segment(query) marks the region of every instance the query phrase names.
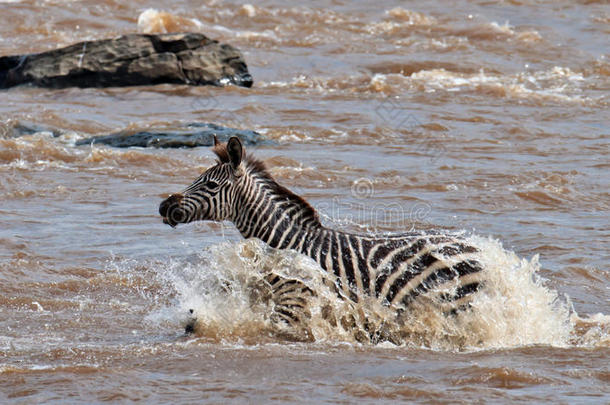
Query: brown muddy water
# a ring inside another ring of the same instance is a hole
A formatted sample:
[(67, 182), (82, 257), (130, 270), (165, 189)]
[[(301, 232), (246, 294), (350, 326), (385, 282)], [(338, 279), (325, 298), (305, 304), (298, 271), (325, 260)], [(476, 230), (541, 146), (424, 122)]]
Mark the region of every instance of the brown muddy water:
[[(257, 403), (282, 402), (371, 403), (401, 401), (432, 403), (508, 402), (610, 403), (609, 143), (610, 7), (606, 1), (569, 1), (343, 2), (339, 1), (235, 3), (179, 1), (168, 7), (161, 2), (25, 1), (0, 1), (0, 54), (38, 52), (80, 41), (139, 31), (194, 30), (241, 48), (255, 81), (253, 89), (174, 86), (52, 90), (23, 87), (3, 92), (0, 107), (0, 402), (34, 403), (73, 402)], [(414, 338), (401, 345), (361, 345), (343, 331), (315, 323), (313, 343), (295, 343), (269, 333), (265, 311), (250, 305), (245, 280), (269, 261), (314, 283), (319, 271), (312, 262), (289, 252), (268, 252), (258, 241), (243, 241), (231, 224), (198, 223), (171, 229), (157, 216), (158, 203), (169, 193), (181, 190), (214, 161), (210, 149), (115, 149), (103, 146), (75, 146), (76, 140), (127, 128), (151, 128), (197, 121), (255, 130), (276, 143), (257, 147), (254, 153), (265, 160), (276, 179), (310, 201), (328, 225), (352, 231), (395, 232), (425, 227), (465, 232), (480, 248), (489, 269), (491, 290), (475, 300), (467, 319), (458, 325), (417, 312), (406, 327)], [(14, 139), (13, 127), (26, 122), (67, 130), (60, 138), (43, 131)], [(183, 336), (185, 316), (192, 307), (199, 318), (196, 336)], [(168, 12), (160, 16), (149, 12), (138, 18), (148, 7)]]

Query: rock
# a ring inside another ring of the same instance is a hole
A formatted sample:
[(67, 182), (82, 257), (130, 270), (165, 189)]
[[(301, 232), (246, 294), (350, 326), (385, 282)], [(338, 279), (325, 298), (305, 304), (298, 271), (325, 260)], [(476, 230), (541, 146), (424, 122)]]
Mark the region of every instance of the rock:
[(54, 137), (58, 137), (64, 134), (62, 130), (44, 125), (25, 121), (19, 121), (7, 120), (9, 121), (0, 125), (0, 137), (15, 138), (27, 135), (46, 132), (50, 134)]
[[(191, 148), (201, 146), (213, 146), (213, 138), (215, 134), (220, 141), (226, 142), (232, 136), (238, 136), (244, 144), (255, 145), (268, 144), (273, 143), (257, 132), (249, 130), (241, 130), (222, 126), (211, 123), (204, 123), (196, 122), (183, 124), (173, 124), (165, 127), (143, 130), (129, 129), (106, 135), (96, 136), (76, 141), (76, 146), (96, 144), (103, 144), (119, 148), (136, 147), (179, 148)], [(0, 125), (0, 138), (13, 138), (40, 133), (47, 133), (56, 138), (64, 137), (75, 132), (40, 124), (24, 121), (10, 121)]]
[(173, 128), (158, 130), (139, 131), (135, 132), (133, 130), (121, 131), (110, 135), (93, 137), (77, 141), (75, 145), (103, 144), (119, 148), (136, 147), (179, 148), (191, 148), (201, 146), (213, 146), (213, 136), (216, 135), (220, 141), (225, 142), (232, 136), (238, 136), (244, 144), (254, 145), (268, 143), (260, 134), (254, 131), (229, 128), (209, 123), (191, 123), (183, 125), (181, 128)]
[(245, 61), (239, 50), (227, 44), (222, 44), (199, 33), (153, 34), (132, 34), (110, 39), (82, 42), (63, 48), (37, 54), (5, 56), (0, 57), (0, 89), (25, 84), (54, 88), (74, 87), (100, 87), (146, 85), (165, 83), (197, 85), (214, 85), (219, 86), (231, 83), (245, 87), (252, 87), (252, 78), (248, 71)]

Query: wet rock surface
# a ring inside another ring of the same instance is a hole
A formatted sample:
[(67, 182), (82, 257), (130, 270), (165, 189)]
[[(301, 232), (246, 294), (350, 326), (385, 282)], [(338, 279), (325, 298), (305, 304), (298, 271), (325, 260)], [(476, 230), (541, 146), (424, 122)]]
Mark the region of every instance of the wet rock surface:
[(142, 131), (126, 130), (104, 136), (93, 137), (77, 141), (76, 145), (103, 144), (119, 148), (136, 147), (177, 148), (190, 148), (202, 146), (213, 146), (214, 142), (212, 137), (216, 136), (221, 141), (226, 142), (230, 137), (235, 136), (239, 137), (244, 144), (251, 145), (265, 144), (270, 142), (257, 132), (249, 130), (242, 130), (225, 127), (210, 123), (189, 123), (179, 127), (173, 127), (165, 129), (154, 129)]
[[(213, 146), (213, 137), (216, 136), (221, 141), (226, 142), (231, 136), (237, 136), (245, 145), (263, 145), (275, 143), (254, 131), (231, 128), (211, 123), (193, 122), (195, 123), (177, 123), (154, 128), (130, 128), (106, 135), (89, 137), (75, 141), (75, 146), (101, 144), (119, 148), (138, 147), (167, 148), (192, 148), (202, 146)], [(25, 121), (14, 121), (0, 126), (0, 138), (17, 138), (23, 136), (45, 133), (55, 138), (61, 138), (65, 136), (79, 136), (75, 132), (42, 124)]]
[(231, 83), (239, 86), (252, 87), (252, 79), (242, 54), (239, 50), (228, 44), (222, 44), (199, 33), (178, 33), (153, 35), (139, 34), (124, 35), (117, 38), (82, 42), (63, 48), (37, 54), (4, 56), (0, 57), (0, 88), (4, 89), (23, 84), (54, 88), (75, 87), (106, 87), (144, 85), (151, 85), (165, 83), (199, 85), (215, 85), (219, 86)]
[(52, 127), (42, 124), (26, 121), (15, 121), (9, 120), (9, 121), (0, 126), (0, 138), (17, 138), (23, 136), (46, 132), (54, 137), (58, 137), (64, 134), (66, 132), (61, 129)]

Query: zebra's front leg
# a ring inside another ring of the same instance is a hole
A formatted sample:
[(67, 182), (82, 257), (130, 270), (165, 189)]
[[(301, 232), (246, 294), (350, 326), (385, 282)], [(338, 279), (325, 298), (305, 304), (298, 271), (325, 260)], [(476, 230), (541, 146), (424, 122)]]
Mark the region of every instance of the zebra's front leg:
[[(295, 341), (313, 341), (313, 335), (309, 327), (311, 316), (309, 308), (311, 301), (315, 294), (305, 283), (297, 279), (280, 276), (273, 272), (269, 272), (261, 278), (257, 277), (249, 280), (245, 286), (249, 294), (250, 307), (260, 307), (253, 310), (257, 312), (262, 310), (268, 312), (266, 317), (270, 322), (273, 335)], [(193, 309), (189, 309), (185, 325), (185, 334), (189, 335), (195, 332), (197, 320)], [(225, 289), (231, 290), (228, 284)]]
[(195, 326), (197, 319), (195, 315), (194, 317), (194, 311), (193, 309), (189, 309), (188, 313), (189, 311), (188, 317), (186, 321), (185, 328), (185, 334), (188, 335), (192, 334), (195, 330)]
[(271, 311), (269, 318), (274, 334), (283, 338), (296, 341), (313, 341), (314, 337), (309, 326), (311, 315), (309, 308), (311, 301), (315, 294), (306, 284), (297, 279), (285, 278), (274, 273), (270, 273), (254, 285), (251, 291), (251, 302), (265, 302)]

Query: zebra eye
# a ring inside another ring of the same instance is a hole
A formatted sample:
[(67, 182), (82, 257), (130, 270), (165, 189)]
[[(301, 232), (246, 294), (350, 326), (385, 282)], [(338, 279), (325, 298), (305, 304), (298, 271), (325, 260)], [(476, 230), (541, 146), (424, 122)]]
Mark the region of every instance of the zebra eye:
[(219, 184), (213, 181), (208, 181), (206, 184), (207, 188), (212, 189), (217, 189), (219, 186)]

